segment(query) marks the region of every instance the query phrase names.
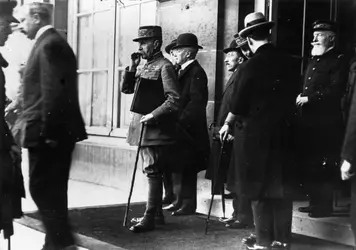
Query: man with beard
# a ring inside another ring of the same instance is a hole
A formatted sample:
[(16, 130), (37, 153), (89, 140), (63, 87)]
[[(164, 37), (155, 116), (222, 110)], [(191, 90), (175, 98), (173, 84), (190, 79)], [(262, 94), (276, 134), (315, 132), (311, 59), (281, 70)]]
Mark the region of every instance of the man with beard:
[(23, 15), (19, 28), (30, 40), (34, 39), (35, 43), (30, 54), (23, 73), (23, 122), (21, 135), (23, 147), (28, 149), (29, 157), (29, 171), (30, 175), (29, 186), (31, 195), (39, 210), (46, 233), (44, 249), (77, 249), (68, 219), (68, 182), (73, 152), (76, 142), (81, 141), (87, 138), (85, 126), (80, 110), (78, 96), (77, 69), (77, 61), (72, 49), (67, 42), (51, 25), (53, 13), (53, 4), (34, 2), (23, 7)]
[[(213, 139), (210, 156), (210, 162), (209, 167), (206, 173), (206, 178), (216, 180), (215, 189), (211, 192), (219, 193), (224, 187), (223, 183), (227, 183), (227, 189), (230, 190), (233, 197), (232, 201), (234, 210), (232, 216), (228, 218), (220, 218), (221, 222), (225, 223), (227, 228), (237, 229), (246, 228), (253, 225), (251, 203), (245, 199), (237, 197), (236, 193), (234, 189), (234, 184), (230, 187), (229, 182), (234, 178), (230, 178), (234, 171), (234, 166), (229, 169), (233, 140), (233, 136), (229, 135), (224, 145), (223, 153), (220, 165), (219, 162), (221, 143), (218, 132), (223, 125), (226, 118), (229, 112), (229, 106), (232, 98), (233, 90), (238, 84), (236, 80), (240, 65), (249, 59), (245, 55), (251, 56), (252, 54), (248, 47), (247, 40), (235, 34), (235, 39), (231, 42), (229, 47), (224, 49), (223, 51), (226, 55), (224, 60), (227, 70), (232, 73), (226, 85), (222, 95), (222, 99), (219, 110), (216, 122), (216, 126), (213, 127)], [(243, 46), (245, 53), (241, 51)], [(219, 168), (219, 172), (214, 172)], [(218, 178), (214, 177), (217, 173)]]
[[(126, 94), (134, 94), (131, 111), (140, 117), (139, 121), (144, 124), (143, 129), (144, 129), (140, 152), (142, 157), (144, 171), (148, 180), (148, 197), (146, 205), (146, 209), (143, 217), (137, 224), (132, 226), (129, 230), (135, 233), (150, 231), (155, 229), (156, 221), (164, 225), (164, 219), (162, 211), (162, 175), (167, 166), (171, 165), (174, 153), (175, 139), (175, 125), (176, 117), (179, 111), (179, 90), (177, 78), (173, 66), (169, 60), (164, 58), (161, 51), (162, 39), (162, 30), (160, 26), (141, 26), (138, 31), (138, 37), (132, 41), (139, 43), (139, 52), (131, 54), (131, 66), (126, 69), (121, 91)], [(139, 73), (138, 66), (142, 58), (148, 60)], [(136, 132), (141, 133), (137, 129)]]
[(298, 144), (298, 150), (300, 154), (301, 163), (303, 170), (303, 182), (310, 199), (308, 207), (300, 207), (298, 211), (307, 213), (311, 217), (323, 217), (328, 216), (332, 213), (333, 207), (333, 183), (335, 183), (338, 169), (339, 159), (344, 130), (343, 117), (341, 105), (341, 101), (345, 91), (348, 75), (348, 71), (347, 62), (342, 54), (335, 51), (336, 29), (336, 23), (329, 21), (316, 21), (313, 25), (312, 57), (304, 74), (303, 88), (302, 93), (296, 98), (296, 103), (299, 108), (300, 120), (300, 136), (301, 140)]
[(298, 87), (297, 83), (298, 75), (293, 58), (285, 54), (276, 48), (269, 41), (270, 30), (275, 23), (267, 21), (264, 15), (258, 11), (245, 16), (245, 28), (239, 32), (239, 35), (246, 38), (254, 56), (241, 66), (237, 78), (238, 84), (234, 91), (229, 113), (220, 132), (222, 142), (234, 131), (234, 141), (231, 162), (235, 167), (235, 189), (239, 196), (252, 200), (256, 237), (249, 237), (244, 239), (248, 249), (289, 249), (291, 238), (292, 212), (292, 202), (290, 181), (294, 177), (291, 172), (291, 157), (289, 121), (293, 115), (295, 107), (294, 102)]
[(205, 170), (207, 166), (207, 159), (210, 150), (209, 139), (207, 128), (206, 109), (208, 98), (208, 80), (205, 72), (196, 59), (197, 51), (202, 48), (198, 43), (197, 37), (191, 33), (183, 33), (178, 36), (176, 46), (173, 47), (176, 63), (181, 66), (178, 76), (179, 84), (182, 91), (180, 104), (181, 104), (182, 111), (178, 119), (177, 126), (177, 142), (179, 149), (179, 155), (181, 160), (176, 162), (173, 172), (173, 178), (175, 201), (170, 205), (164, 209), (172, 212), (172, 216), (190, 215), (195, 213), (196, 207), (197, 173), (202, 170)]

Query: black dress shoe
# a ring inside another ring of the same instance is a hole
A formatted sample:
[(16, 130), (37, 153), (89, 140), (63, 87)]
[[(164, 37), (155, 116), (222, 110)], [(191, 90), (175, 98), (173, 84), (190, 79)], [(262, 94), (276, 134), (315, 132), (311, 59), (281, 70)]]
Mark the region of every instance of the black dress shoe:
[(141, 233), (151, 231), (155, 229), (155, 222), (153, 217), (149, 216), (144, 216), (144, 217), (140, 222), (133, 226), (129, 228), (130, 231), (134, 233)]
[(219, 218), (219, 221), (223, 223), (228, 224), (234, 223), (237, 219), (236, 217), (232, 216), (233, 217), (225, 218), (221, 218), (223, 217)]
[(277, 241), (273, 241), (273, 243), (271, 245), (271, 250), (289, 250), (291, 247), (289, 243), (286, 243)]
[(252, 228), (254, 227), (253, 224), (249, 224), (241, 222), (237, 220), (232, 223), (228, 224), (226, 224), (227, 229), (228, 228), (233, 229), (243, 229)]
[(266, 246), (260, 245), (256, 243), (250, 246), (246, 246), (246, 249), (251, 250), (271, 250), (270, 246)]
[(312, 218), (317, 218), (330, 217), (332, 212), (328, 210), (321, 210), (315, 209), (309, 213), (308, 216)]
[(195, 211), (188, 209), (180, 208), (182, 209), (178, 209), (177, 211), (172, 212), (172, 214), (170, 215), (175, 216), (181, 216), (194, 215), (195, 213)]
[(162, 208), (163, 210), (173, 212), (173, 211), (177, 211), (179, 208), (172, 204), (169, 205)]
[(312, 212), (314, 207), (312, 206), (308, 206), (306, 207), (300, 207), (299, 206), (298, 211), (304, 213), (308, 213)]
[(248, 246), (254, 246), (252, 245), (256, 244), (257, 240), (257, 238), (256, 234), (251, 233), (249, 236), (245, 237), (242, 239), (242, 243), (247, 245)]
[[(165, 220), (163, 214), (161, 215), (157, 215), (154, 217), (155, 223), (155, 224), (160, 225), (165, 225)], [(131, 219), (131, 223), (138, 223), (142, 221), (144, 217), (135, 217)]]

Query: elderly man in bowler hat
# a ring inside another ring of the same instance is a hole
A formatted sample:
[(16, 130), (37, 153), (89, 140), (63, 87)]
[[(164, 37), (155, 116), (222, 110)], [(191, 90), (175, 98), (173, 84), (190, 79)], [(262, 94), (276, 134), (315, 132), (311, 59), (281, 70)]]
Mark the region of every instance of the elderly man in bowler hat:
[(234, 127), (234, 142), (231, 163), (235, 165), (235, 186), (238, 194), (252, 200), (255, 224), (255, 230), (256, 236), (244, 238), (243, 242), (247, 244), (247, 249), (290, 249), (292, 217), (292, 200), (289, 196), (289, 180), (294, 177), (285, 175), (291, 172), (291, 158), (288, 120), (293, 116), (295, 107), (294, 102), (298, 89), (298, 72), (291, 57), (284, 54), (269, 42), (269, 35), (274, 23), (267, 21), (262, 13), (256, 12), (245, 16), (245, 28), (239, 32), (240, 36), (247, 38), (248, 44), (254, 56), (240, 67), (237, 78), (238, 87), (234, 89), (233, 98), (230, 104), (230, 111), (224, 125), (220, 130), (221, 140), (226, 140)]
[[(253, 225), (251, 202), (243, 197), (237, 197), (234, 185), (234, 180), (233, 175), (235, 165), (229, 168), (231, 155), (233, 144), (233, 136), (229, 135), (227, 141), (224, 145), (222, 159), (219, 167), (218, 165), (221, 143), (219, 135), (219, 130), (224, 124), (226, 118), (229, 112), (229, 106), (231, 101), (234, 88), (238, 86), (237, 77), (241, 64), (248, 60), (241, 48), (244, 47), (246, 54), (250, 56), (252, 55), (249, 49), (246, 39), (241, 37), (236, 34), (229, 47), (222, 50), (226, 55), (224, 60), (227, 70), (232, 74), (225, 85), (220, 106), (215, 125), (213, 128), (213, 139), (209, 161), (209, 167), (206, 173), (206, 178), (218, 181), (215, 184), (216, 190), (212, 190), (212, 192), (218, 192), (224, 188), (222, 183), (227, 183), (227, 189), (232, 193), (234, 211), (231, 217), (227, 218), (220, 218), (220, 221), (226, 224), (226, 227), (233, 229), (238, 229), (250, 227)], [(214, 178), (215, 169), (219, 168), (218, 179)], [(232, 185), (229, 185), (231, 181)]]
[(207, 168), (207, 158), (209, 154), (209, 138), (207, 129), (206, 108), (208, 97), (208, 82), (206, 73), (196, 59), (197, 51), (202, 48), (198, 43), (197, 37), (191, 33), (183, 33), (178, 36), (177, 43), (173, 48), (176, 61), (181, 67), (178, 77), (180, 87), (182, 91), (180, 104), (181, 104), (182, 111), (178, 119), (177, 126), (177, 142), (179, 149), (177, 153), (181, 160), (177, 161), (173, 170), (173, 177), (175, 200), (172, 204), (164, 208), (165, 209), (172, 212), (173, 216), (191, 215), (195, 213), (196, 207), (196, 195), (197, 173)]
[(348, 74), (348, 66), (344, 56), (336, 51), (335, 47), (336, 35), (336, 23), (329, 21), (316, 21), (313, 25), (312, 56), (304, 73), (303, 86), (303, 90), (296, 99), (296, 104), (300, 111), (300, 141), (298, 147), (300, 154), (301, 163), (303, 170), (303, 181), (310, 199), (309, 207), (300, 207), (298, 211), (307, 213), (311, 217), (322, 217), (329, 216), (333, 209), (333, 184), (335, 184), (338, 170), (339, 159), (344, 133), (344, 124), (341, 103), (342, 98), (345, 93)]
[[(0, 160), (1, 164), (0, 169), (0, 207), (1, 211), (0, 216), (0, 230), (4, 236), (5, 239), (9, 239), (14, 232), (12, 220), (16, 218), (20, 218), (22, 215), (21, 198), (25, 196), (22, 174), (21, 173), (21, 164), (15, 166), (14, 161), (17, 159), (21, 159), (21, 152), (12, 135), (4, 118), (4, 113), (6, 100), (5, 89), (5, 77), (3, 69), (9, 65), (0, 53), (0, 123)], [(17, 3), (13, 1), (0, 2), (0, 47), (4, 46), (11, 32), (11, 23), (18, 23), (18, 21), (12, 16), (13, 10)]]
[[(144, 124), (142, 142), (140, 151), (143, 161), (143, 168), (148, 180), (148, 197), (146, 205), (146, 209), (143, 218), (139, 222), (131, 227), (130, 231), (137, 233), (154, 230), (156, 224), (164, 224), (164, 219), (162, 211), (162, 175), (166, 168), (171, 165), (172, 155), (175, 150), (175, 123), (179, 110), (179, 103), (180, 93), (177, 78), (172, 64), (169, 60), (164, 58), (161, 51), (162, 41), (162, 30), (160, 26), (141, 26), (138, 31), (138, 37), (132, 40), (139, 43), (139, 48), (138, 52), (131, 55), (131, 66), (126, 68), (121, 91), (126, 94), (134, 94), (131, 110), (141, 117), (140, 122)], [(147, 61), (139, 73), (137, 68), (141, 61), (141, 57)]]

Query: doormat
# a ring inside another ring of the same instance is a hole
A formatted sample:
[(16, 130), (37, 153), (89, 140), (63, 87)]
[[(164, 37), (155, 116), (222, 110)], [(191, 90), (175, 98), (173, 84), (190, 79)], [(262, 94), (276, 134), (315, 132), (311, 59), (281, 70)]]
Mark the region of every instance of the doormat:
[[(171, 216), (169, 212), (165, 212), (166, 225), (158, 225), (154, 231), (144, 233), (136, 234), (129, 231), (128, 227), (131, 226), (130, 219), (134, 217), (141, 217), (145, 209), (145, 205), (131, 205), (127, 227), (123, 227), (124, 216), (126, 207), (122, 205), (100, 207), (71, 209), (69, 212), (69, 216), (72, 226), (73, 232), (126, 249), (140, 250), (145, 249), (155, 250), (178, 249), (202, 249), (206, 250), (219, 249), (240, 249), (242, 237), (249, 235), (250, 230), (232, 230), (226, 229), (224, 225), (213, 218), (210, 222), (208, 232), (205, 236), (205, 219), (201, 216), (197, 215), (176, 217)], [(38, 220), (40, 220), (40, 215), (36, 212), (26, 214), (21, 223), (26, 225), (26, 217)], [(29, 227), (44, 232), (41, 223), (32, 223)], [(31, 220), (27, 219), (28, 223)]]

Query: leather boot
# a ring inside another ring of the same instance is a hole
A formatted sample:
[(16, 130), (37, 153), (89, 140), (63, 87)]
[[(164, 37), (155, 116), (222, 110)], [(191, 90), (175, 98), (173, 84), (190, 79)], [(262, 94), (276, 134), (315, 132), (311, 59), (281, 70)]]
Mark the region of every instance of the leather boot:
[(155, 218), (156, 214), (159, 210), (158, 209), (162, 207), (162, 178), (157, 176), (158, 177), (148, 177), (148, 198), (146, 206), (146, 210), (143, 219), (138, 223), (130, 228), (129, 230), (135, 233), (138, 233), (150, 231), (155, 229)]

